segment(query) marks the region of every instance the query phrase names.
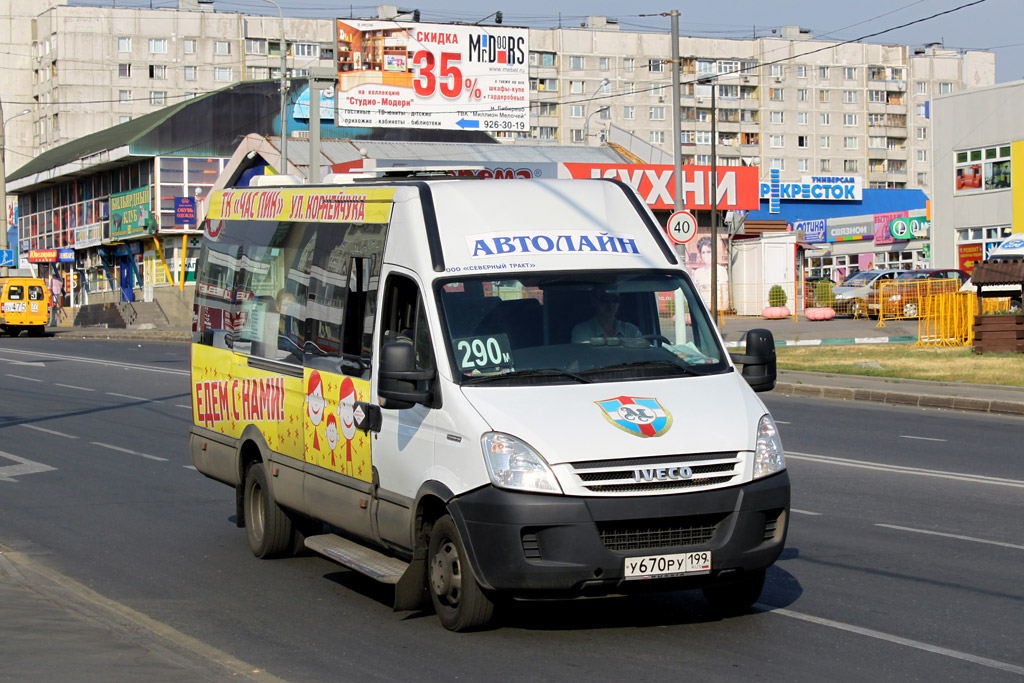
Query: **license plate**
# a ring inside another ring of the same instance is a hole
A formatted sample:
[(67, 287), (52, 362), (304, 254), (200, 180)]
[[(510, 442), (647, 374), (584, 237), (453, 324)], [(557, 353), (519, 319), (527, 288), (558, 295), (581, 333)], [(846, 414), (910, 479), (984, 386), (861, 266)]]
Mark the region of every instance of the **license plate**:
[(672, 577), (689, 574), (701, 574), (710, 573), (711, 567), (711, 551), (706, 551), (663, 555), (631, 557), (625, 559), (625, 568), (624, 577), (627, 580)]

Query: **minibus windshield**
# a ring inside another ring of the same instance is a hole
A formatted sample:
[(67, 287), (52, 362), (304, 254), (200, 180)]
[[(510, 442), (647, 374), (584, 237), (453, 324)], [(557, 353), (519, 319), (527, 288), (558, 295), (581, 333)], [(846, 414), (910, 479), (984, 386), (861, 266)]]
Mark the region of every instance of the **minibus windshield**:
[(705, 375), (732, 370), (706, 311), (690, 281), (678, 272), (622, 272), (544, 273), (496, 278), (492, 275), (439, 281), (437, 292), (448, 352), (457, 382), (486, 385), (581, 383)]

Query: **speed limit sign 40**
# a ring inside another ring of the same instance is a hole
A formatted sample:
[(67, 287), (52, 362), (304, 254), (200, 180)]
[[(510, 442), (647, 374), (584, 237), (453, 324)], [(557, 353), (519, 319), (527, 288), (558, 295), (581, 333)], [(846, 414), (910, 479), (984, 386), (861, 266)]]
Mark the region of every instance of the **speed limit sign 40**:
[(667, 226), (667, 234), (670, 240), (677, 244), (684, 244), (692, 240), (696, 233), (697, 227), (697, 223), (693, 214), (687, 211), (676, 211), (669, 218)]

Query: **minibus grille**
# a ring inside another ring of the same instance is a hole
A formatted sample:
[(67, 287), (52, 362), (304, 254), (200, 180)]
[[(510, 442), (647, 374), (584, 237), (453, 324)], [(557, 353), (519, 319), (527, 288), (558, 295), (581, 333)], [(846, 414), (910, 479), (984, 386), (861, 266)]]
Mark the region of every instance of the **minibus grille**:
[(598, 526), (602, 542), (608, 550), (618, 552), (642, 551), (688, 547), (709, 544), (712, 540), (723, 516), (671, 519), (633, 520), (626, 522), (599, 523)]
[(710, 489), (738, 483), (742, 474), (743, 461), (738, 452), (711, 453), (578, 462), (572, 464), (573, 472), (580, 486), (589, 493), (597, 495), (621, 495), (651, 493), (668, 493)]

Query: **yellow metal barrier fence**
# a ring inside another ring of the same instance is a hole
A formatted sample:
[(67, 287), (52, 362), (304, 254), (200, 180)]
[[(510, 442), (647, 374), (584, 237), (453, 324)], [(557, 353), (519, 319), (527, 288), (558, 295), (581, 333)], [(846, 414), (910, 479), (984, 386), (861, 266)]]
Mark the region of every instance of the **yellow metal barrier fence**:
[[(948, 292), (925, 296), (921, 299), (917, 346), (963, 346), (972, 345), (974, 341), (974, 317), (978, 310), (977, 294), (971, 292)], [(982, 313), (988, 313), (1009, 308), (1009, 298), (983, 297), (982, 302)]]
[(922, 313), (922, 303), (925, 298), (936, 295), (957, 293), (961, 283), (954, 279), (896, 280), (882, 281), (878, 288), (870, 293), (866, 302), (869, 315), (878, 317), (877, 327), (885, 327), (885, 320), (903, 320), (920, 317)]

